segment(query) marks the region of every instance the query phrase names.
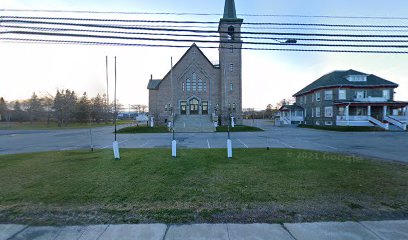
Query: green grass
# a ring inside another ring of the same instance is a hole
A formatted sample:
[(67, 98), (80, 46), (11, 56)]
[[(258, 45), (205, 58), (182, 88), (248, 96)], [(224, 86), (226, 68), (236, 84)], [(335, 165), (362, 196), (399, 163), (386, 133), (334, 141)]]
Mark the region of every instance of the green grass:
[(345, 132), (362, 132), (381, 131), (385, 131), (384, 129), (376, 127), (356, 126), (321, 126), (303, 125), (299, 125), (298, 127), (304, 128), (308, 128), (322, 130), (334, 131)]
[(169, 131), (167, 127), (163, 126), (150, 127), (144, 126), (132, 126), (130, 127), (126, 127), (121, 129), (117, 131), (117, 133), (126, 134), (145, 133), (168, 133)]
[(355, 220), (376, 219), (397, 217), (408, 218), (408, 165), (365, 160), (360, 158), (311, 151), (280, 149), (234, 149), (234, 159), (227, 159), (225, 149), (207, 149), (179, 150), (177, 158), (170, 158), (170, 149), (121, 149), (121, 160), (115, 162), (111, 150), (51, 152), (0, 156), (0, 223), (52, 224), (134, 223), (147, 222), (185, 223), (200, 222), (269, 222), (323, 220)]
[[(113, 126), (113, 125), (112, 121), (106, 124), (104, 122), (99, 124), (95, 123), (90, 124), (88, 123), (71, 123), (67, 125), (69, 126), (58, 127), (57, 123), (55, 122), (51, 122), (48, 126), (46, 122), (32, 122), (34, 123), (26, 122), (0, 122), (0, 130), (54, 130), (59, 129), (79, 129), (92, 127), (93, 128), (109, 126)], [(116, 122), (119, 125), (126, 124), (130, 124), (134, 123), (134, 121), (124, 120), (120, 120)]]
[[(235, 125), (235, 127), (234, 128), (230, 127), (230, 132), (250, 132), (265, 131), (260, 128), (251, 126), (241, 125)], [(228, 131), (228, 127), (226, 126), (218, 126), (216, 129), (217, 132), (226, 132)]]

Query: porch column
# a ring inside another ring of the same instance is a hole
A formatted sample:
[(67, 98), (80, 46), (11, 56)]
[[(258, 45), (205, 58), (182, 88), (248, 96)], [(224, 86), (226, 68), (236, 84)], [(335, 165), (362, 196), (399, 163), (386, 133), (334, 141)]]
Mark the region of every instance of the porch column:
[(371, 114), (371, 106), (369, 105), (367, 109), (367, 114), (370, 118)]
[(345, 113), (346, 121), (349, 122), (349, 105), (347, 105), (345, 109)]
[(291, 110), (289, 111), (290, 115), (289, 114), (290, 125), (292, 122), (292, 111)]
[(384, 119), (387, 115), (387, 106), (383, 106), (383, 117)]

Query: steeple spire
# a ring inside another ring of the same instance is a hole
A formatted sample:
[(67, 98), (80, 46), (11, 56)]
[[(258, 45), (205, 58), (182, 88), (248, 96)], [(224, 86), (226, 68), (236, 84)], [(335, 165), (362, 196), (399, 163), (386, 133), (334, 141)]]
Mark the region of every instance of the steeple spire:
[(226, 0), (225, 2), (224, 13), (223, 18), (226, 19), (236, 19), (237, 17), (236, 13), (235, 4), (234, 0)]

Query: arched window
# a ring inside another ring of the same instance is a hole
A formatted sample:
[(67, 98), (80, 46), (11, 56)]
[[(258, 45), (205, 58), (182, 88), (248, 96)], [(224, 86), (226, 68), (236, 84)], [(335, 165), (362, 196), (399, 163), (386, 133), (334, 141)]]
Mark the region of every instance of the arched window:
[(201, 79), (199, 79), (198, 82), (198, 90), (199, 92), (203, 91), (203, 83)]
[(233, 26), (229, 26), (228, 29), (228, 40), (234, 40), (234, 35), (235, 31)]
[(192, 91), (197, 91), (197, 75), (194, 73), (193, 72), (192, 79)]
[(191, 91), (191, 84), (190, 79), (187, 79), (186, 83), (186, 87), (187, 91)]

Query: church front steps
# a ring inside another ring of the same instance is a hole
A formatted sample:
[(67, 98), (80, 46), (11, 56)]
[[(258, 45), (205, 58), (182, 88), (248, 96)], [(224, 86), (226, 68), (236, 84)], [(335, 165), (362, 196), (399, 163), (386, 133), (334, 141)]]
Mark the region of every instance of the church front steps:
[(174, 126), (175, 133), (176, 132), (186, 132), (197, 133), (202, 132), (200, 133), (207, 132), (214, 132), (217, 130), (216, 129), (213, 124), (214, 123), (210, 120), (210, 116), (206, 115), (178, 115), (176, 119)]

